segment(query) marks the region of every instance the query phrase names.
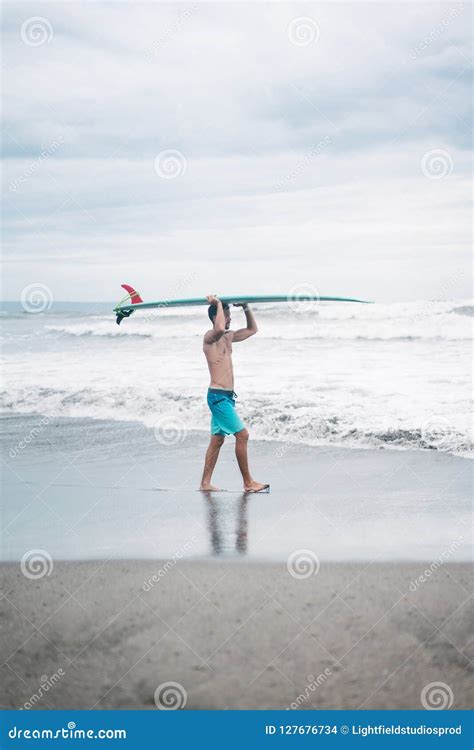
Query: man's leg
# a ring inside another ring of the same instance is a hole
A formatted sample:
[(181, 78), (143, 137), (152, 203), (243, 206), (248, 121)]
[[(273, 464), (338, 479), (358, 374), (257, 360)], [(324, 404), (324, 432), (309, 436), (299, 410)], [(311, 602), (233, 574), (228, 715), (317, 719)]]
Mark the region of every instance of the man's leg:
[(249, 435), (248, 430), (244, 428), (244, 429), (236, 433), (235, 434), (236, 441), (235, 452), (239, 467), (243, 478), (244, 490), (248, 491), (257, 492), (268, 489), (269, 485), (262, 484), (253, 480), (250, 474), (248, 463), (248, 452), (247, 448)]
[(206, 452), (204, 469), (200, 489), (203, 490), (215, 490), (219, 488), (211, 486), (211, 482), (212, 474), (214, 470), (218, 457), (220, 449), (225, 439), (223, 435), (211, 435), (211, 439), (208, 448)]

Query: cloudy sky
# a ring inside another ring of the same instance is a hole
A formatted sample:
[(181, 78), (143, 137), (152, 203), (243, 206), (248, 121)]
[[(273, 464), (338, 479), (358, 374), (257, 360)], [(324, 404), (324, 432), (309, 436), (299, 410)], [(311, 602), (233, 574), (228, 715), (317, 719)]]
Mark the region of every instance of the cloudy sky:
[(416, 299), (444, 296), (469, 297), (470, 221), (470, 4), (460, 2), (332, 3), (217, 3), (68, 2), (4, 3), (3, 107), (4, 111), (4, 299), (17, 299), (27, 284), (44, 281), (58, 300), (119, 300), (121, 281), (131, 282), (149, 299), (207, 293), (270, 293), (311, 286), (325, 294), (351, 294), (379, 300)]

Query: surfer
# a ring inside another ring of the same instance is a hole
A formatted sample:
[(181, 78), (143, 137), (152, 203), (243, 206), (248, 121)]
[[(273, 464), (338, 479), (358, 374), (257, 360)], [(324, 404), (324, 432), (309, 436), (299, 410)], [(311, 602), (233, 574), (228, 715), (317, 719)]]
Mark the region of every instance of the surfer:
[(212, 415), (211, 422), (211, 439), (206, 453), (204, 469), (200, 489), (205, 491), (218, 490), (211, 483), (212, 474), (218, 458), (220, 449), (227, 435), (234, 434), (236, 439), (235, 450), (237, 460), (246, 492), (257, 492), (268, 491), (270, 485), (257, 482), (252, 478), (249, 470), (247, 449), (249, 434), (235, 408), (235, 400), (232, 358), (232, 344), (246, 339), (257, 333), (257, 326), (252, 312), (246, 303), (235, 303), (234, 306), (242, 307), (246, 317), (246, 327), (235, 331), (230, 330), (231, 317), (229, 305), (220, 301), (215, 295), (207, 295), (209, 304), (208, 315), (214, 327), (204, 335), (203, 348), (209, 368), (211, 380), (207, 397), (207, 401)]

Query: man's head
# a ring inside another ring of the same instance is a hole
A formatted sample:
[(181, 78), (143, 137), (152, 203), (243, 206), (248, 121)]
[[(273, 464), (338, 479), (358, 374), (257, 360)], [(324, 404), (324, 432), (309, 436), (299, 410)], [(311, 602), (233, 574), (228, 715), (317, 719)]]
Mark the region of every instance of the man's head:
[[(228, 303), (222, 303), (225, 319), (225, 327), (227, 331), (230, 326), (231, 318), (230, 309)], [(208, 315), (210, 320), (214, 325), (215, 318), (217, 314), (217, 305), (211, 304), (208, 309)]]

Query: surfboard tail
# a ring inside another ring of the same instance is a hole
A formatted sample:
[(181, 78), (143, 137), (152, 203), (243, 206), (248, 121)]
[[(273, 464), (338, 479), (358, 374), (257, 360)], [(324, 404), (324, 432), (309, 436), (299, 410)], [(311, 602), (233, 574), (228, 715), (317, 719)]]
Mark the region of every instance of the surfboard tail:
[(143, 300), (138, 292), (131, 286), (127, 284), (121, 284), (122, 288), (126, 290), (128, 292), (127, 299), (130, 298), (130, 302), (133, 304), (141, 303), (144, 301)]
[(116, 310), (116, 322), (119, 326), (121, 322), (125, 317), (128, 317), (135, 311), (131, 310), (127, 310), (125, 311), (118, 309), (122, 305), (128, 302), (132, 304), (136, 304), (144, 302), (143, 300), (138, 292), (131, 286), (127, 284), (121, 284), (122, 288), (126, 290), (127, 294), (118, 304)]

